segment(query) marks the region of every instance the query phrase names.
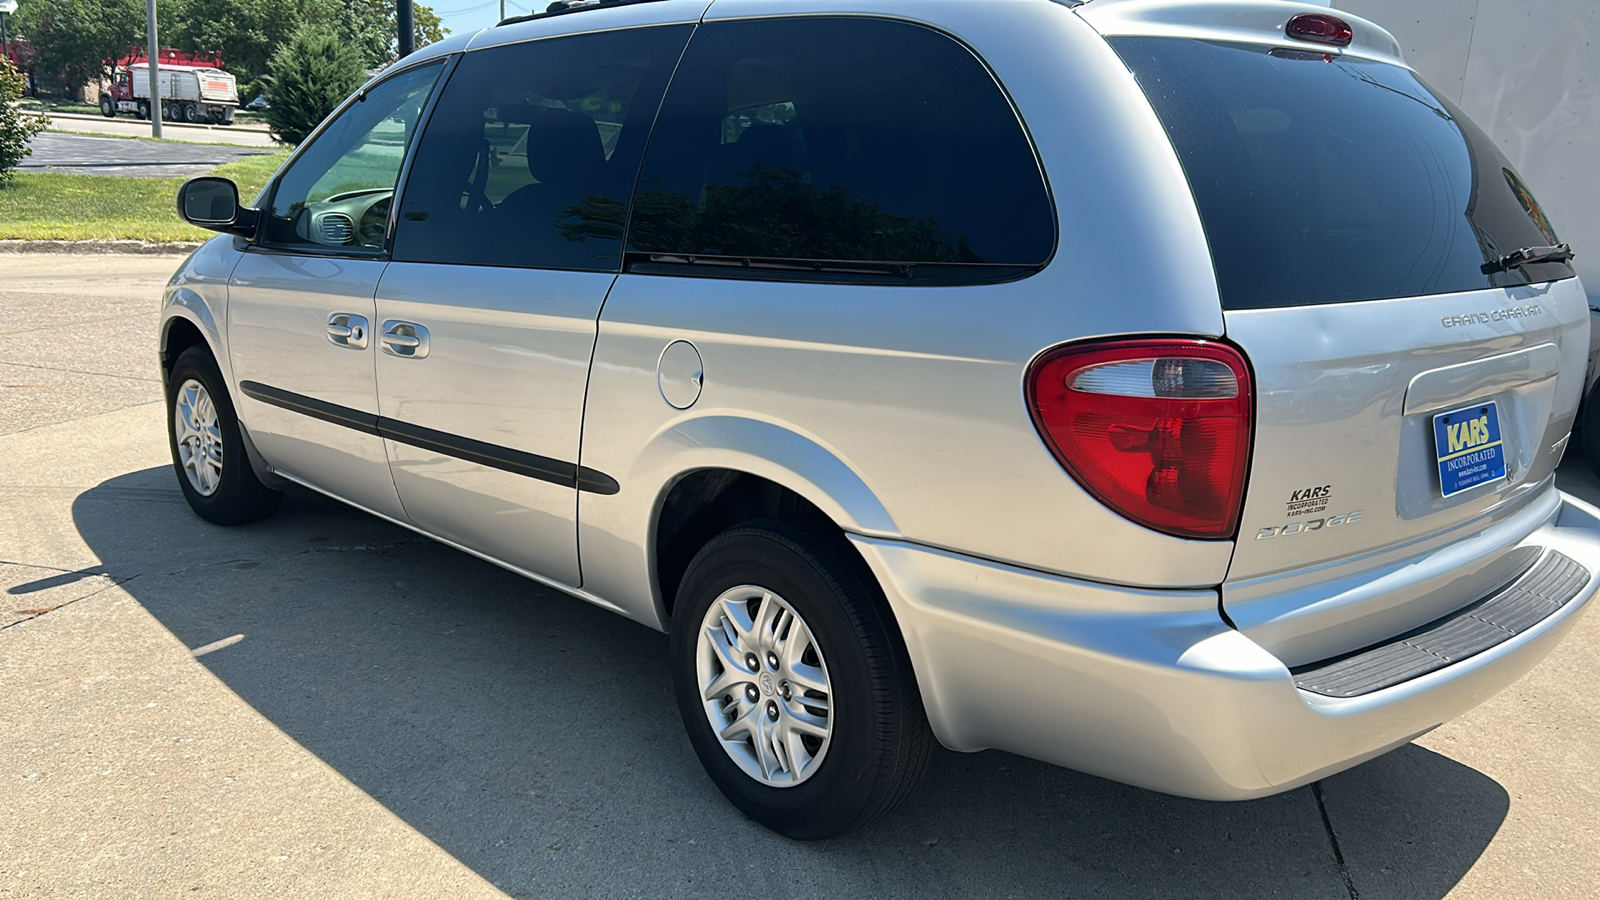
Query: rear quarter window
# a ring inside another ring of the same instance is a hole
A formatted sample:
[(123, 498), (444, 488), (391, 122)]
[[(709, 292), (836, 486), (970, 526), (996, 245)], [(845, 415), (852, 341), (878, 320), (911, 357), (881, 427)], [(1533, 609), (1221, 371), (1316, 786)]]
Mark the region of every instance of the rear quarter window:
[(1521, 248), (1557, 244), (1556, 233), (1522, 180), (1488, 137), (1453, 106), (1399, 65), (1336, 56), (1179, 38), (1123, 37), (1109, 39), (1150, 100), (1183, 164), (1207, 235), (1224, 308), (1241, 309), (1307, 305), (1457, 292), (1573, 277), (1570, 264), (1549, 262), (1487, 273), (1484, 267)]
[(666, 95), (643, 165), (628, 233), (631, 271), (657, 271), (649, 266), (679, 266), (675, 273), (831, 280), (846, 277), (973, 282), (1018, 277), (1044, 264), (1055, 250), (1055, 216), (1039, 165), (1015, 111), (989, 71), (967, 48), (940, 32), (914, 24), (866, 18), (806, 17), (714, 23), (696, 33)]

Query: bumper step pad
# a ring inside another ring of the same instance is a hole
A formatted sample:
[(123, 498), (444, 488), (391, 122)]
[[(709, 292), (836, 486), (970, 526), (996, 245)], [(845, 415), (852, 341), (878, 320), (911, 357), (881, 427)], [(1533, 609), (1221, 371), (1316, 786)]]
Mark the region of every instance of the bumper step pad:
[[(1591, 574), (1581, 564), (1558, 552), (1552, 551), (1510, 584), (1503, 584), (1482, 600), (1385, 643), (1336, 658), (1291, 669), (1296, 685), (1302, 690), (1331, 697), (1348, 698), (1371, 693), (1420, 676), (1481, 653), (1537, 625), (1575, 598), (1587, 583)], [(1518, 567), (1527, 566), (1526, 556)]]

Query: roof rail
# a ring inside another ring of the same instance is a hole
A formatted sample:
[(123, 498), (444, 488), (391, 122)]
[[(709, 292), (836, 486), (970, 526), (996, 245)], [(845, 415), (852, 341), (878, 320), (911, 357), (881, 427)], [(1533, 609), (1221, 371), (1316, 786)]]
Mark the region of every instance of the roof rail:
[(553, 0), (544, 11), (507, 18), (497, 23), (496, 27), (553, 16), (585, 11), (598, 8), (630, 5), (648, 2), (655, 2), (655, 0)]

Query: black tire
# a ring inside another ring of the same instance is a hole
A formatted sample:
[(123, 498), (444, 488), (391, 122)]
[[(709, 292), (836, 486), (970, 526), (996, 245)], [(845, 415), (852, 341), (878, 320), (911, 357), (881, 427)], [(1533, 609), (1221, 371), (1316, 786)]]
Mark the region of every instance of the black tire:
[(100, 106), (101, 114), (105, 117), (110, 118), (114, 117), (116, 112), (114, 104), (109, 96), (102, 95), (100, 99)]
[(1580, 438), (1585, 459), (1590, 469), (1596, 476), (1600, 476), (1600, 407), (1600, 382), (1597, 382), (1584, 402), (1579, 423)]
[(136, 117), (140, 120), (149, 120), (150, 116), (150, 106), (148, 101), (138, 101), (136, 109)]
[[(210, 522), (221, 525), (238, 525), (261, 520), (275, 511), (282, 497), (281, 493), (266, 486), (258, 479), (247, 457), (234, 408), (217, 364), (204, 346), (196, 345), (184, 350), (175, 362), (167, 383), (166, 400), (166, 428), (176, 477), (187, 501), (196, 514)], [(184, 470), (173, 425), (179, 393), (190, 380), (198, 382), (210, 397), (216, 410), (222, 448), (222, 472), (216, 488), (210, 495), (201, 494)]]
[(183, 108), (183, 116), (184, 120), (190, 123), (197, 123), (200, 117), (197, 108), (194, 104), (186, 104)]
[[(676, 697), (690, 740), (711, 780), (735, 806), (760, 825), (795, 839), (822, 839), (857, 829), (883, 816), (905, 799), (928, 766), (933, 742), (910, 662), (878, 585), (856, 551), (839, 532), (788, 520), (765, 520), (730, 529), (710, 541), (691, 562), (678, 590), (671, 635), (671, 657)], [(780, 595), (810, 628), (828, 669), (833, 735), (815, 773), (794, 786), (776, 787), (761, 783), (735, 763), (714, 732), (701, 699), (696, 660), (699, 631), (710, 605), (727, 590), (740, 585), (755, 585)]]

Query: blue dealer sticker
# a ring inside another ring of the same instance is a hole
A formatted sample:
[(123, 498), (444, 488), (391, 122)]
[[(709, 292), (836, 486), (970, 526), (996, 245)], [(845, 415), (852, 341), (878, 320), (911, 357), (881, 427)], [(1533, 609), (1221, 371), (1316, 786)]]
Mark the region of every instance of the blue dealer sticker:
[(1496, 402), (1489, 402), (1434, 415), (1433, 421), (1436, 451), (1442, 495), (1448, 497), (1476, 486), (1506, 477), (1506, 465)]

